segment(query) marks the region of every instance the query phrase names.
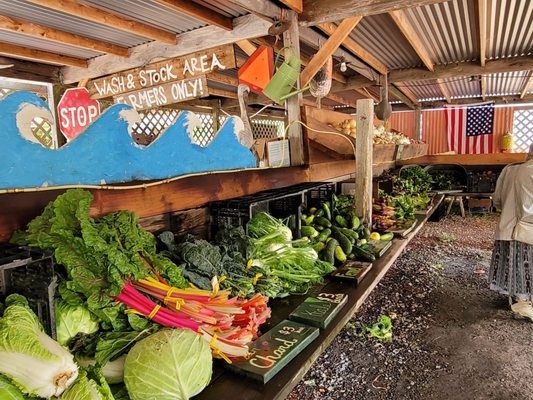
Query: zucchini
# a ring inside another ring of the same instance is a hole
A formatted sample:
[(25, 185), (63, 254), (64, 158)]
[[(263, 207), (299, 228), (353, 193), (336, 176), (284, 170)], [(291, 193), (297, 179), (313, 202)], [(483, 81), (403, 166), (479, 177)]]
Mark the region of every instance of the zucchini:
[(332, 234), (335, 239), (339, 242), (339, 244), (342, 248), (345, 254), (350, 254), (352, 251), (352, 247), (353, 247), (351, 242), (339, 229), (335, 228)]
[(324, 228), (317, 237), (316, 239), (319, 241), (326, 241), (327, 239), (331, 234), (331, 230), (328, 228)]
[(339, 226), (343, 228), (347, 228), (348, 226), (348, 224), (345, 218), (341, 215), (337, 215), (335, 218), (335, 220)]
[(302, 236), (308, 236), (306, 237), (312, 238), (316, 237), (320, 234), (319, 233), (314, 227), (310, 226), (303, 226), (300, 231)]
[(335, 258), (342, 263), (343, 263), (346, 261), (347, 257), (342, 248), (340, 247), (342, 246), (336, 246), (335, 250), (334, 251)]
[(384, 234), (383, 233), (380, 237), (380, 240), (385, 241), (389, 241), (393, 239), (394, 235), (393, 233), (389, 232)]
[(353, 239), (352, 243), (356, 242), (354, 241), (360, 238), (359, 237), (358, 233), (351, 229), (345, 228), (341, 228), (340, 231), (348, 237)]
[(359, 247), (355, 246), (354, 248), (353, 246), (353, 252), (357, 260), (361, 261), (372, 262), (376, 260), (375, 255)]
[(324, 261), (334, 264), (335, 258), (334, 253), (336, 248), (339, 244), (336, 239), (330, 238), (331, 239), (327, 242), (326, 247), (323, 252), (324, 257)]
[(366, 226), (363, 230), (363, 235), (366, 240), (368, 240), (370, 237), (371, 232)]
[(315, 217), (314, 220), (315, 223), (327, 228), (331, 228), (331, 222), (327, 219), (323, 217)]

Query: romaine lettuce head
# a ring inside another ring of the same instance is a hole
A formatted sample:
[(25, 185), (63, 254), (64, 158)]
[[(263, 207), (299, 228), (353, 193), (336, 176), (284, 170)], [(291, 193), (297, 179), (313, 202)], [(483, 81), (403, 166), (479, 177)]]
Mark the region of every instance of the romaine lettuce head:
[(14, 385), (5, 378), (0, 375), (0, 399), (5, 400), (25, 400), (25, 399), (21, 391)]
[(187, 329), (164, 329), (136, 343), (126, 357), (124, 379), (131, 400), (186, 400), (199, 393), (209, 384), (212, 372), (212, 355), (208, 344), (199, 334)]
[(104, 378), (100, 369), (96, 367), (89, 367), (81, 371), (78, 378), (73, 385), (66, 390), (57, 400), (114, 400), (111, 390), (109, 386)]
[(55, 306), (56, 310), (55, 314), (56, 318), (56, 324), (57, 340), (62, 346), (67, 346), (73, 337), (80, 333), (89, 334), (96, 332), (99, 328), (98, 320), (87, 308), (82, 305), (70, 305), (63, 301), (58, 301)]
[(78, 368), (73, 360), (73, 356), (58, 343), (45, 334), (36, 316), (29, 307), (26, 299), (22, 296), (14, 294), (7, 297), (5, 304), (6, 308), (0, 322), (0, 373), (6, 375), (24, 393), (46, 398), (60, 395), (76, 378), (78, 374)]

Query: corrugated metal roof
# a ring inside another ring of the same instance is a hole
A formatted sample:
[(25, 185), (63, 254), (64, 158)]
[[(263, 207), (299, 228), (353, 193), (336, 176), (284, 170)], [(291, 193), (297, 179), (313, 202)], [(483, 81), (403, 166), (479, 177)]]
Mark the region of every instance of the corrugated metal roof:
[(195, 0), (196, 3), (200, 4), (209, 8), (225, 16), (234, 18), (248, 14), (247, 10), (229, 1), (225, 0)]
[(481, 87), (480, 82), (478, 77), (458, 77), (454, 78), (444, 79), (447, 88), (452, 98), (457, 98), (480, 97), (481, 95)]
[(476, 17), (475, 3), (471, 0), (456, 0), (426, 6), (409, 8), (403, 11), (408, 20), (428, 52), (431, 60), (437, 64), (444, 64), (468, 61), (479, 59), (479, 38)]
[(487, 31), (488, 40), (487, 57), (490, 59), (494, 59), (526, 55), (532, 54), (533, 46), (533, 1), (529, 0), (493, 0), (488, 2)]
[(403, 86), (407, 87), (416, 97), (419, 100), (437, 99), (444, 98), (442, 93), (438, 85), (435, 80), (423, 80), (419, 81), (413, 81), (405, 82), (397, 86), (400, 88)]
[(43, 7), (32, 4), (24, 0), (0, 0), (0, 13), (6, 16), (20, 19), (83, 36), (108, 42), (123, 46), (130, 47), (138, 45), (147, 41), (147, 39), (133, 34), (124, 32), (79, 18), (65, 14)]
[(100, 53), (89, 50), (63, 44), (16, 33), (5, 31), (0, 31), (0, 35), (2, 42), (4, 42), (44, 51), (86, 59), (92, 58), (102, 54)]
[(516, 71), (518, 72), (513, 72), (493, 74), (485, 76), (486, 84), (486, 92), (487, 96), (519, 95), (521, 92), (528, 78), (528, 71)]
[(406, 40), (389, 15), (383, 14), (381, 15), (374, 15), (363, 18), (350, 35), (359, 45), (386, 65), (390, 69), (396, 69), (419, 66), (423, 64), (416, 53)]
[(208, 24), (199, 20), (160, 4), (149, 0), (80, 0), (80, 2), (108, 11), (126, 18), (142, 22), (155, 27), (172, 32), (180, 33), (192, 30)]

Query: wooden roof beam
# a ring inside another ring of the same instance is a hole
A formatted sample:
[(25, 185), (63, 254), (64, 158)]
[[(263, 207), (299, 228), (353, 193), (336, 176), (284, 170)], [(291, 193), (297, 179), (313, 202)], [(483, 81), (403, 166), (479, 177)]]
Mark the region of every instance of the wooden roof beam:
[(13, 44), (5, 43), (0, 43), (0, 54), (28, 60), (60, 65), (65, 65), (82, 68), (87, 68), (87, 61), (82, 59), (34, 49), (29, 48)]
[[(491, 60), (486, 62), (485, 67), (481, 67), (478, 62), (467, 62), (443, 65), (435, 65), (433, 72), (422, 68), (416, 68), (400, 70), (394, 70), (389, 73), (389, 81), (394, 83), (418, 80), (429, 80), (442, 79), (466, 76), (474, 76), (478, 75), (529, 70), (533, 70), (533, 56), (526, 56), (507, 59)], [(346, 84), (337, 84), (333, 85), (333, 91), (339, 91), (357, 89), (375, 85), (376, 83), (362, 77), (358, 76), (357, 77), (349, 78)]]
[(263, 19), (271, 21), (274, 19), (281, 19), (282, 9), (275, 4), (270, 0), (228, 0), (232, 3)]
[(0, 30), (10, 31), (38, 38), (69, 45), (80, 48), (127, 57), (128, 55), (128, 49), (124, 47), (119, 46), (109, 43), (93, 39), (58, 30), (40, 25), (9, 17), (0, 15)]
[(485, 101), (486, 97), (486, 80), (484, 75), (480, 75), (479, 77), (480, 81), (480, 87), (482, 100)]
[(370, 98), (374, 100), (375, 102), (379, 102), (379, 98), (376, 96), (370, 93), (364, 88), (360, 89), (355, 89), (355, 91), (363, 96), (365, 97), (363, 98)]
[(342, 96), (333, 93), (329, 93), (326, 97), (326, 98), (335, 102), (339, 104), (344, 105), (350, 106), (356, 108), (356, 101), (354, 100), (348, 99)]
[(520, 99), (522, 99), (526, 96), (528, 89), (533, 83), (533, 70), (530, 70), (528, 74), (528, 76), (521, 90), (520, 97)]
[(394, 83), (389, 86), (389, 90), (391, 94), (392, 94), (399, 99), (410, 108), (414, 110), (417, 108), (418, 104), (416, 97), (413, 94), (407, 87), (403, 87), (399, 88)]
[(249, 40), (248, 40), (244, 39), (246, 40), (241, 40), (236, 42), (237, 45), (249, 56), (250, 56), (256, 51), (257, 47)]
[(424, 64), (430, 71), (434, 71), (434, 64), (421, 41), (419, 37), (414, 30), (408, 21), (406, 17), (402, 11), (393, 11), (388, 13), (420, 58)]
[(234, 19), (234, 29), (230, 32), (214, 26), (208, 26), (177, 35), (178, 44), (169, 45), (155, 41), (130, 48), (130, 56), (126, 58), (109, 55), (100, 56), (90, 60), (88, 70), (83, 70), (72, 68), (63, 68), (63, 83), (70, 83), (77, 82), (83, 79), (98, 77), (145, 65), (155, 59), (166, 59), (178, 57), (202, 50), (224, 45), (241, 40), (254, 38), (267, 35), (271, 23), (253, 15), (247, 15)]
[(300, 17), (300, 25), (315, 25), (321, 23), (338, 21), (354, 15), (359, 15), (364, 16), (376, 14), (380, 14), (400, 9), (438, 3), (449, 0), (360, 0), (356, 1), (352, 0), (304, 0), (304, 10)]
[(447, 103), (451, 103), (451, 97), (448, 89), (446, 86), (446, 82), (441, 79), (437, 79), (437, 83), (441, 92), (446, 99)]
[[(388, 69), (385, 65), (372, 55), (365, 50), (352, 39), (348, 35), (342, 43), (342, 46), (359, 58), (367, 64), (383, 75), (385, 75), (388, 73)], [(321, 23), (323, 24), (318, 24), (318, 28), (329, 36), (332, 35), (336, 28), (335, 24), (331, 23)]]
[(486, 26), (487, 22), (487, 0), (478, 0), (478, 8), (479, 36), (480, 44), (479, 42), (480, 48), (479, 46), (480, 52), (480, 65), (485, 67), (486, 59), (487, 37), (487, 30)]
[(283, 4), (289, 8), (297, 13), (302, 13), (303, 11), (303, 0), (280, 0)]
[(304, 87), (309, 83), (314, 76), (327, 60), (339, 47), (344, 40), (360, 21), (363, 18), (359, 16), (355, 16), (344, 19), (312, 58), (309, 63), (302, 72), (300, 78), (301, 86)]
[(202, 5), (188, 0), (154, 0), (159, 4), (207, 23), (211, 25), (217, 26), (223, 29), (231, 31), (233, 27), (232, 19)]
[(84, 19), (110, 27), (140, 36), (150, 38), (168, 44), (176, 44), (176, 36), (174, 33), (159, 29), (143, 23), (125, 18), (98, 8), (83, 4), (73, 0), (27, 0), (31, 3), (60, 12)]
[(0, 75), (5, 77), (43, 82), (52, 83), (56, 84), (60, 82), (60, 67), (54, 65), (39, 63), (23, 60), (9, 58), (0, 56), (0, 65), (13, 65), (9, 68), (0, 68)]

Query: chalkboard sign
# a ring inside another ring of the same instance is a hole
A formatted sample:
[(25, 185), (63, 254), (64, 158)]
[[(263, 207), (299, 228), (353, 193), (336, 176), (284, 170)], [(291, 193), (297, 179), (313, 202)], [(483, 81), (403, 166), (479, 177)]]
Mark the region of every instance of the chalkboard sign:
[(321, 293), (307, 298), (289, 315), (289, 319), (309, 325), (321, 328), (326, 328), (338, 312), (343, 308), (347, 301), (347, 295), (340, 293), (333, 294), (331, 293)]

